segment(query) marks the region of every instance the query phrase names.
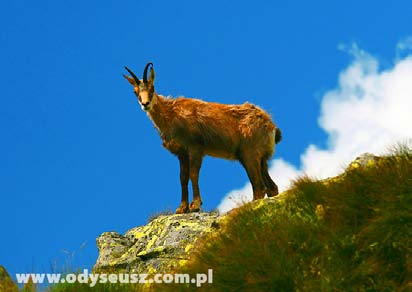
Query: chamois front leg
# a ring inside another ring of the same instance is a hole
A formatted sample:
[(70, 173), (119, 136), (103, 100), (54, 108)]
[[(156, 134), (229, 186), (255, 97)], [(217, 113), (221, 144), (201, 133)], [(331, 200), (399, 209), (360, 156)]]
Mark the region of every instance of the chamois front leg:
[(189, 170), (189, 154), (186, 152), (182, 151), (182, 152), (178, 154), (178, 157), (180, 165), (180, 178), (182, 195), (181, 196), (181, 202), (180, 206), (176, 209), (176, 214), (180, 214), (189, 212), (188, 193)]
[(200, 208), (202, 204), (202, 200), (200, 195), (200, 191), (198, 183), (199, 178), (199, 174), (202, 162), (203, 156), (204, 155), (200, 152), (195, 151), (191, 150), (190, 153), (190, 164), (189, 162), (190, 168), (190, 179), (192, 183), (193, 196), (193, 200), (190, 205), (190, 212), (196, 212), (200, 211)]

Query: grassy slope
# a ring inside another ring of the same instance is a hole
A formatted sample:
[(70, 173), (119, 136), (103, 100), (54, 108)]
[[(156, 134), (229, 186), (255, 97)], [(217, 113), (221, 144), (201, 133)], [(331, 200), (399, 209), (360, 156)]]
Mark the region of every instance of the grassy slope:
[[(248, 204), (232, 212), (221, 226), (219, 233), (210, 235), (202, 239), (200, 246), (190, 262), (175, 273), (206, 273), (211, 267), (214, 271), (212, 285), (203, 285), (202, 290), (213, 291), (412, 291), (412, 155), (410, 149), (397, 150), (395, 154), (382, 158), (373, 165), (347, 170), (342, 176), (325, 182), (303, 178), (297, 181), (284, 199), (263, 204)], [(141, 290), (142, 286), (97, 285), (97, 291), (124, 291)], [(154, 285), (155, 291), (180, 291), (195, 290), (195, 285)], [(58, 285), (51, 291), (93, 291), (85, 285)]]
[[(220, 234), (205, 238), (201, 247), (187, 266), (178, 273), (187, 272), (193, 274), (206, 271), (210, 268), (214, 269), (213, 286), (204, 286), (204, 290), (223, 291), (407, 291), (412, 290), (412, 156), (410, 150), (403, 149), (392, 155), (382, 158), (373, 165), (347, 170), (342, 176), (327, 183), (304, 178), (296, 182), (286, 198), (277, 204), (265, 204), (257, 209), (252, 203), (238, 209), (231, 214), (226, 225), (222, 227)], [(166, 287), (184, 290), (184, 286)]]

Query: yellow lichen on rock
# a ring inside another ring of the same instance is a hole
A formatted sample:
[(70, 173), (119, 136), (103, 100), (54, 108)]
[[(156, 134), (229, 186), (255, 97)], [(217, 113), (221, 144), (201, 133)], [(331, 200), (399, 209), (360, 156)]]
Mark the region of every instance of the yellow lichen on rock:
[(185, 247), (185, 252), (189, 252), (194, 246), (194, 245), (189, 243), (190, 244), (186, 244), (188, 245)]
[(216, 222), (221, 218), (218, 214), (210, 213), (192, 213), (188, 214), (161, 215), (154, 219), (146, 225), (137, 227), (129, 230), (123, 235), (113, 232), (104, 233), (96, 240), (99, 250), (99, 257), (94, 268), (95, 272), (113, 271), (122, 272), (145, 273), (149, 274), (166, 272), (184, 263), (189, 259), (189, 255), (196, 247), (196, 242), (198, 238), (205, 234), (213, 231), (218, 225)]

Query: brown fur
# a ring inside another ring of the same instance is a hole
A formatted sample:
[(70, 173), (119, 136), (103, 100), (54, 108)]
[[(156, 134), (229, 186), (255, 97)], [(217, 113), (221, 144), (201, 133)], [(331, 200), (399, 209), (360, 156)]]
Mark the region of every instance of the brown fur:
[[(175, 213), (182, 213), (190, 211), (198, 211), (202, 202), (198, 185), (198, 178), (202, 160), (205, 155), (233, 160), (239, 160), (246, 170), (253, 187), (253, 199), (263, 198), (266, 192), (270, 197), (278, 194), (278, 188), (269, 175), (267, 162), (274, 152), (274, 147), (281, 139), (281, 133), (271, 120), (270, 116), (260, 108), (250, 103), (245, 103), (241, 105), (228, 105), (181, 97), (173, 99), (157, 95), (154, 89), (154, 71), (152, 67), (150, 78), (147, 85), (139, 86), (130, 76), (125, 76), (135, 88), (135, 92), (138, 97), (143, 109), (147, 110), (148, 115), (158, 130), (163, 142), (163, 146), (178, 157), (180, 164), (180, 177), (182, 189), (182, 197), (181, 204)], [(192, 182), (193, 194), (193, 200), (189, 207), (188, 200), (188, 185), (189, 177)], [(147, 88), (154, 90), (149, 99)]]

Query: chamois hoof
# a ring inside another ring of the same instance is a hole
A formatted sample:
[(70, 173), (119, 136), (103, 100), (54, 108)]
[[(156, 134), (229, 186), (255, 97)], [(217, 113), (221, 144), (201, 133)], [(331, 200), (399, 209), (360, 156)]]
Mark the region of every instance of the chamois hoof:
[(200, 210), (200, 206), (202, 205), (202, 201), (193, 201), (190, 205), (190, 212), (199, 212)]
[(265, 196), (265, 192), (257, 192), (253, 194), (253, 200), (259, 200), (264, 198)]
[(189, 212), (189, 208), (188, 204), (182, 204), (178, 207), (180, 208), (177, 208), (175, 213), (178, 214), (182, 214), (187, 213)]
[(267, 196), (268, 194), (268, 197), (274, 197), (278, 195), (278, 191), (274, 192), (276, 191), (270, 191), (272, 192), (268, 192)]
[(267, 192), (268, 197), (273, 197), (278, 195), (279, 193), (278, 188), (276, 185), (275, 189), (271, 190)]

